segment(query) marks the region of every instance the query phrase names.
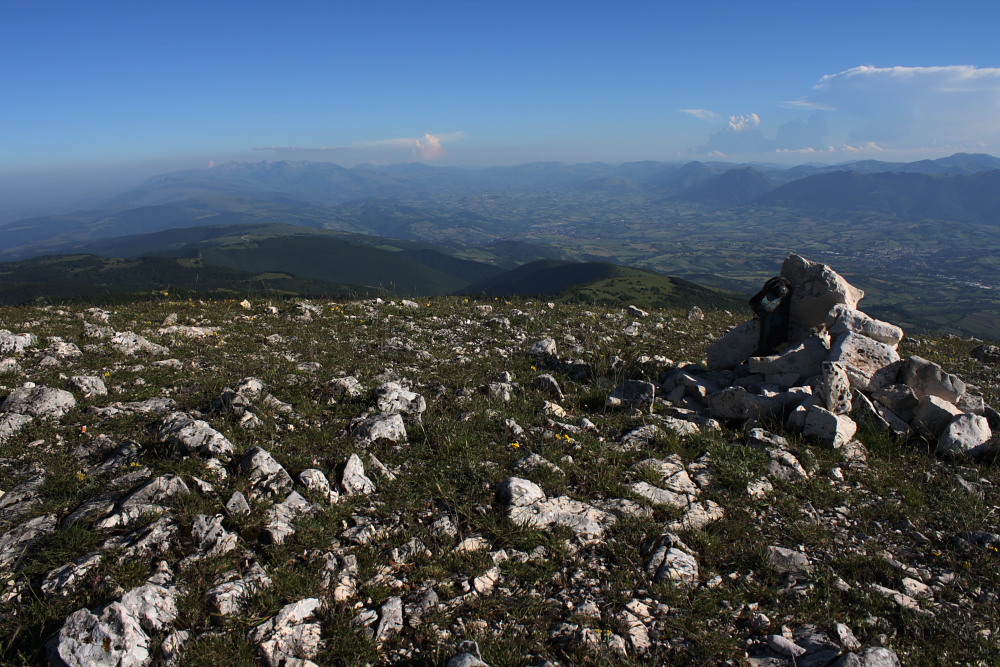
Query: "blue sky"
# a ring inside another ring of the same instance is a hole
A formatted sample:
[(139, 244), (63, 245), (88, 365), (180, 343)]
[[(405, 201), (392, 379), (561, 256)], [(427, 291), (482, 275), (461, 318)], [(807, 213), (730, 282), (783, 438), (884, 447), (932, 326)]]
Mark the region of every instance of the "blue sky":
[(1, 0), (0, 177), (8, 186), (47, 174), (151, 173), (232, 160), (296, 159), (388, 163), (416, 161), (472, 166), (554, 160), (566, 162), (711, 159), (833, 163), (862, 158), (908, 160), (966, 151), (1000, 154), (1000, 3), (983, 1), (698, 1), (672, 2), (506, 1), (211, 1)]

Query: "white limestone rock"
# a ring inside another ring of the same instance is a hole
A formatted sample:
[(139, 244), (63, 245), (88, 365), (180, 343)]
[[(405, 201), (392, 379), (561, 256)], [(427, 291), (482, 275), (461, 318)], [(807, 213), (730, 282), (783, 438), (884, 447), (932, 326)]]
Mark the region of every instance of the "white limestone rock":
[(376, 407), (382, 414), (397, 414), (410, 416), (418, 419), (427, 408), (425, 397), (406, 389), (397, 382), (389, 382), (378, 387), (376, 391), (377, 398)]
[(954, 418), (964, 413), (960, 408), (950, 402), (933, 395), (925, 395), (920, 399), (914, 415), (913, 424), (937, 439), (948, 426)]
[(833, 341), (829, 355), (827, 360), (841, 363), (851, 381), (852, 386), (863, 391), (869, 390), (874, 375), (879, 371), (900, 360), (899, 355), (893, 347), (859, 334), (849, 332), (839, 336)]
[(812, 335), (796, 345), (791, 346), (780, 354), (762, 357), (749, 357), (748, 362), (748, 370), (752, 373), (781, 375), (786, 374), (795, 374), (802, 378), (806, 378), (821, 374), (823, 369), (822, 364), (829, 354), (829, 344), (824, 338), (818, 335)]
[(565, 496), (561, 496), (521, 508), (511, 508), (510, 515), (515, 524), (540, 528), (545, 528), (554, 525), (566, 528), (584, 538), (601, 538), (605, 530), (615, 523), (615, 517), (586, 503), (574, 500)]
[(779, 414), (789, 401), (789, 396), (755, 394), (740, 386), (732, 386), (708, 397), (706, 402), (710, 413), (715, 417), (720, 419), (745, 421)]
[(989, 453), (993, 445), (989, 442), (992, 437), (992, 432), (986, 418), (973, 414), (963, 413), (953, 418), (938, 439), (938, 452), (950, 456), (968, 456), (974, 458)]
[(510, 477), (498, 486), (497, 496), (498, 501), (506, 505), (517, 507), (523, 507), (545, 499), (545, 495), (541, 488), (535, 483), (525, 479), (516, 477)]
[(57, 521), (55, 515), (43, 515), (31, 519), (4, 533), (0, 538), (0, 571), (13, 567), (20, 561), (38, 540), (56, 531)]
[(345, 465), (340, 484), (343, 494), (347, 496), (358, 495), (367, 495), (375, 492), (376, 486), (372, 480), (365, 475), (365, 470), (364, 465), (360, 457), (356, 454), (352, 454), (348, 459)]
[(223, 434), (213, 428), (205, 421), (193, 418), (184, 412), (174, 412), (165, 417), (158, 426), (157, 436), (160, 441), (175, 444), (182, 454), (194, 454), (219, 458), (227, 461), (235, 452), (235, 447)]
[(825, 324), (830, 310), (837, 304), (843, 304), (855, 310), (858, 302), (864, 295), (863, 291), (851, 285), (842, 277), (826, 265), (810, 261), (796, 254), (790, 254), (781, 267), (781, 275), (791, 283), (790, 316), (791, 321), (806, 327), (817, 327)]
[(642, 549), (645, 560), (645, 570), (651, 581), (672, 581), (680, 587), (686, 589), (694, 588), (698, 585), (699, 567), (695, 555), (680, 539), (676, 534), (666, 533), (647, 542)]
[(69, 596), (78, 584), (91, 570), (102, 562), (103, 558), (102, 554), (95, 552), (85, 555), (52, 570), (45, 577), (41, 585), (41, 591), (47, 595), (58, 595)]
[(556, 341), (551, 338), (544, 338), (534, 343), (530, 349), (530, 354), (535, 357), (544, 358), (556, 358), (558, 351)]
[(89, 397), (108, 394), (107, 389), (102, 377), (94, 376), (74, 376), (70, 378), (70, 383), (82, 394), (86, 397)]
[(176, 603), (178, 593), (177, 588), (148, 583), (127, 592), (120, 601), (129, 614), (137, 620), (142, 628), (148, 632), (162, 632), (169, 628), (177, 618), (179, 613)]
[(37, 345), (37, 337), (33, 334), (29, 333), (21, 334), (14, 334), (6, 328), (0, 331), (0, 354), (20, 354), (29, 348)]
[(299, 482), (310, 492), (324, 499), (328, 504), (335, 504), (339, 499), (339, 495), (337, 491), (333, 490), (327, 477), (322, 471), (314, 468), (309, 468), (300, 472), (298, 476)]
[(894, 347), (902, 340), (904, 333), (898, 326), (872, 318), (861, 311), (850, 308), (843, 304), (836, 304), (829, 312), (827, 318), (828, 330), (833, 337), (849, 332), (859, 334)]
[(823, 408), (814, 405), (808, 409), (803, 427), (803, 436), (815, 439), (828, 448), (838, 449), (844, 445), (852, 439), (857, 430), (857, 424), (847, 415), (833, 413)]
[(607, 406), (629, 405), (648, 409), (652, 407), (656, 394), (656, 385), (650, 382), (638, 380), (625, 380), (622, 384), (618, 385), (609, 396), (606, 402)]
[(303, 661), (315, 658), (323, 648), (321, 624), (314, 620), (323, 607), (322, 601), (316, 598), (307, 598), (284, 606), (275, 616), (253, 629), (249, 635), (250, 641), (257, 644), (260, 656), (267, 667), (277, 667), (294, 664), (296, 660)]
[(210, 516), (202, 514), (197, 514), (194, 520), (192, 528), (192, 536), (195, 547), (199, 555), (205, 557), (212, 557), (224, 554), (237, 549), (238, 535), (227, 531), (223, 525), (223, 518), (219, 516)]
[(383, 642), (398, 632), (403, 628), (403, 606), (401, 598), (397, 596), (393, 596), (386, 601), (379, 610), (379, 620), (375, 631), (374, 638), (375, 642)]
[(291, 535), (297, 532), (293, 522), (300, 516), (312, 513), (316, 508), (297, 492), (293, 491), (280, 503), (276, 504), (269, 509), (266, 515), (267, 522), (260, 535), (260, 541), (265, 544), (280, 545)]
[(36, 386), (32, 383), (28, 383), (16, 389), (10, 393), (0, 406), (0, 412), (17, 413), (42, 418), (50, 418), (57, 419), (63, 417), (76, 406), (76, 400), (70, 392), (63, 390), (41, 386)]
[(721, 338), (710, 346), (707, 351), (707, 369), (712, 370), (726, 370), (735, 368), (757, 352), (759, 346), (760, 332), (760, 322), (757, 318), (746, 321), (730, 330)]
[(153, 343), (144, 337), (131, 331), (116, 332), (110, 340), (110, 344), (113, 348), (122, 353), (130, 356), (134, 356), (140, 353), (152, 355), (164, 355), (169, 354), (169, 348)]
[(841, 364), (837, 362), (825, 361), (822, 365), (823, 380), (819, 388), (819, 395), (825, 408), (835, 414), (849, 414), (852, 409), (852, 390), (849, 377)]
[(947, 373), (937, 364), (917, 356), (911, 356), (903, 362), (899, 371), (899, 382), (907, 385), (913, 389), (918, 398), (927, 395), (933, 395), (955, 404), (966, 391), (966, 384), (954, 374)]
[(354, 434), (355, 441), (362, 445), (369, 445), (382, 440), (398, 444), (407, 442), (407, 435), (403, 419), (400, 414), (383, 414), (371, 417), (362, 421), (356, 428)]
[(206, 604), (210, 612), (214, 615), (227, 617), (238, 613), (251, 596), (271, 586), (272, 581), (258, 564), (254, 563), (242, 578), (220, 584), (207, 591), (205, 597)]
[(190, 489), (178, 475), (168, 474), (148, 481), (141, 485), (131, 492), (120, 503), (120, 508), (142, 507), (159, 504), (174, 496), (190, 494)]
[(812, 567), (807, 556), (803, 552), (778, 546), (767, 546), (767, 555), (771, 567), (778, 575), (807, 576), (812, 573)]
[(137, 618), (120, 602), (114, 602), (93, 612), (82, 608), (67, 617), (51, 647), (58, 657), (69, 667), (144, 667), (150, 660), (149, 648), (150, 638), (141, 627)]
[(0, 413), (0, 445), (5, 443), (26, 425), (32, 421), (32, 417), (18, 413), (12, 412), (8, 413)]
[(690, 477), (679, 456), (675, 454), (663, 459), (647, 459), (636, 464), (629, 470), (632, 476), (655, 476), (655, 485), (645, 481), (640, 481), (631, 485), (630, 490), (657, 505), (680, 508), (686, 508), (694, 502), (700, 494), (700, 490)]
[(359, 381), (354, 376), (346, 376), (331, 380), (328, 386), (331, 395), (330, 402), (334, 403), (340, 400), (350, 400), (359, 398), (364, 395), (365, 391)]
[(291, 476), (267, 451), (259, 447), (253, 447), (245, 453), (240, 463), (241, 470), (248, 478), (251, 496), (265, 495), (274, 497), (286, 494), (293, 488), (293, 482)]

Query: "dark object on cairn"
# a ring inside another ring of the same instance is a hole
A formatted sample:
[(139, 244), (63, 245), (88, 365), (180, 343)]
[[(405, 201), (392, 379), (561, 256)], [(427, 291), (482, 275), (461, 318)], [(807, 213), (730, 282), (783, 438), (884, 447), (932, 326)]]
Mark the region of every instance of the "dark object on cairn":
[(749, 303), (752, 309), (760, 319), (760, 339), (757, 353), (760, 357), (776, 352), (778, 347), (788, 341), (789, 336), (791, 283), (787, 279), (781, 276), (776, 276), (768, 280), (760, 291), (752, 297)]

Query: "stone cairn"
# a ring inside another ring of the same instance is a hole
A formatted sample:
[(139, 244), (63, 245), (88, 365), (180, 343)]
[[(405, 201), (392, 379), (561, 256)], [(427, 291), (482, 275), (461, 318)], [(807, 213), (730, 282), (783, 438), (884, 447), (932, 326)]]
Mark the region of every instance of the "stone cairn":
[(941, 456), (979, 458), (996, 453), (998, 442), (991, 434), (1000, 428), (1000, 414), (971, 392), (961, 379), (920, 356), (901, 358), (897, 350), (904, 332), (895, 325), (871, 318), (856, 307), (865, 294), (827, 266), (791, 253), (783, 264), (780, 277), (772, 278), (750, 302), (758, 317), (734, 327), (707, 350), (707, 374), (687, 382), (675, 382), (675, 398), (703, 403), (716, 419), (752, 421), (783, 419), (786, 427), (830, 447), (839, 448), (851, 443), (860, 419), (902, 436), (932, 443)]

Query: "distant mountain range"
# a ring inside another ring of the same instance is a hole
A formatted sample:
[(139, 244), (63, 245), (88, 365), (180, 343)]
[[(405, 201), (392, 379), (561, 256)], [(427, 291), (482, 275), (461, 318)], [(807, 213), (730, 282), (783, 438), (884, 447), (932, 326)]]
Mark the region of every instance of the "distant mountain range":
[[(907, 325), (962, 323), (963, 330), (1000, 335), (1000, 281), (996, 278), (1000, 253), (1000, 158), (979, 154), (960, 154), (902, 164), (868, 160), (839, 165), (804, 165), (788, 168), (762, 164), (633, 162), (619, 165), (540, 163), (480, 169), (443, 168), (417, 164), (344, 168), (330, 163), (284, 162), (235, 163), (159, 175), (93, 209), (0, 224), (0, 288), (5, 302), (73, 292), (72, 285), (97, 284), (110, 295), (132, 284), (139, 291), (163, 284), (145, 278), (167, 275), (175, 286), (192, 284), (221, 289), (227, 280), (240, 288), (300, 294), (389, 293), (411, 296), (463, 292), (597, 299), (634, 298), (644, 290), (649, 304), (693, 297), (698, 286), (677, 279), (752, 293), (789, 251), (831, 260), (884, 303), (905, 312)], [(620, 274), (623, 264), (653, 271), (648, 274)], [(138, 265), (111, 259), (142, 260), (146, 276), (130, 273)], [(731, 304), (720, 292), (699, 297)], [(941, 305), (912, 308), (906, 299)], [(671, 284), (652, 284), (667, 275), (677, 276)], [(619, 289), (627, 277), (638, 290)], [(54, 256), (75, 258), (61, 266)]]
[(876, 213), (904, 220), (936, 219), (1000, 224), (1000, 159), (988, 155), (958, 154), (945, 158), (907, 163), (863, 161), (835, 166), (804, 165), (791, 168), (711, 162), (669, 163), (641, 162), (618, 165), (541, 163), (481, 169), (436, 168), (418, 164), (345, 168), (331, 163), (287, 162), (231, 163), (208, 169), (180, 171), (154, 177), (140, 187), (117, 196), (98, 209), (15, 221), (0, 226), (0, 258), (17, 259), (57, 252), (73, 252), (83, 242), (182, 227), (282, 223), (392, 237), (469, 244), (486, 243), (518, 234), (545, 214), (544, 199), (616, 202), (660, 207), (684, 203), (711, 210), (767, 206), (856, 214)]

